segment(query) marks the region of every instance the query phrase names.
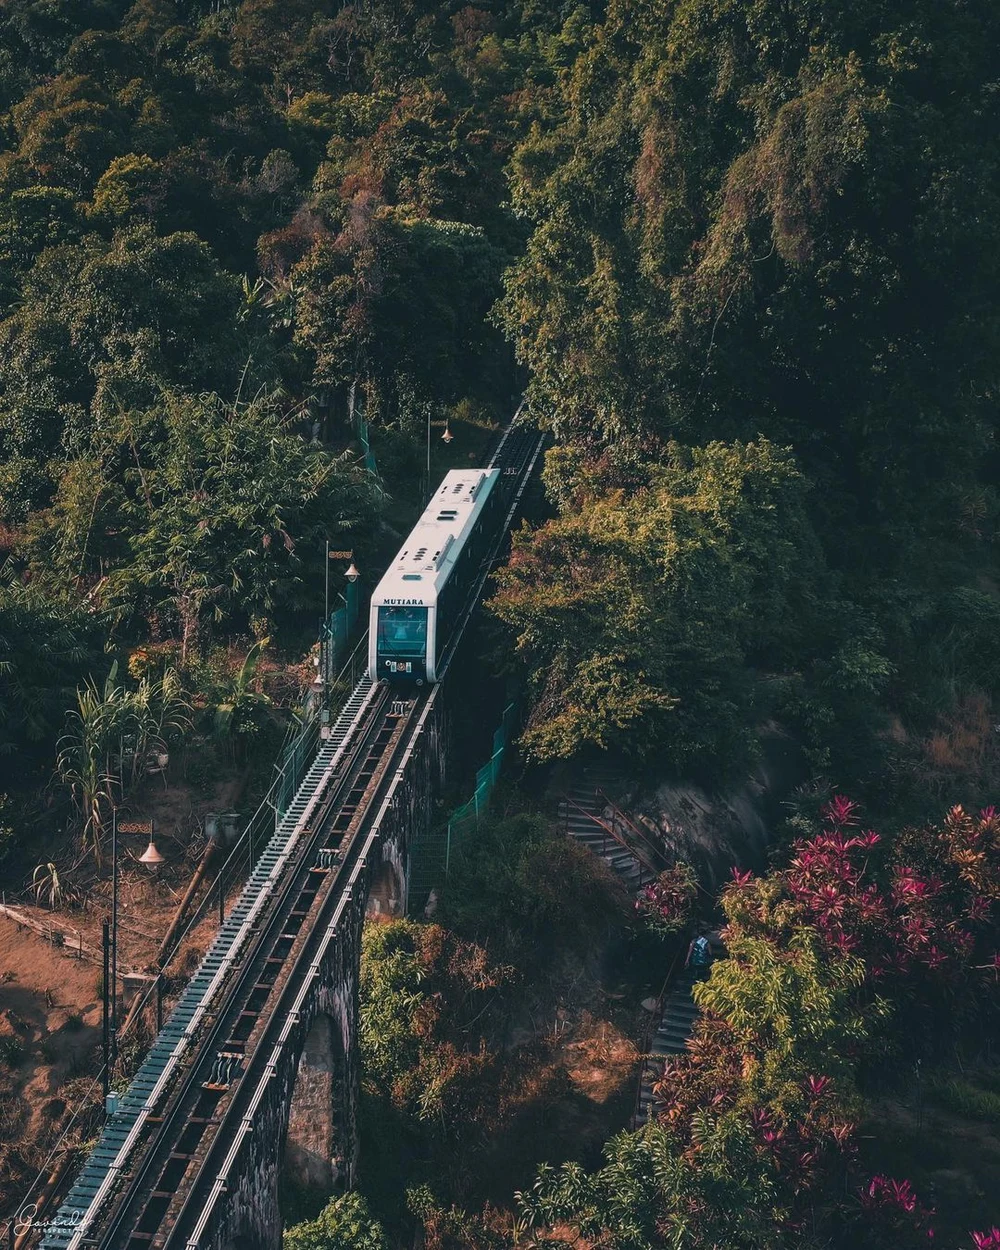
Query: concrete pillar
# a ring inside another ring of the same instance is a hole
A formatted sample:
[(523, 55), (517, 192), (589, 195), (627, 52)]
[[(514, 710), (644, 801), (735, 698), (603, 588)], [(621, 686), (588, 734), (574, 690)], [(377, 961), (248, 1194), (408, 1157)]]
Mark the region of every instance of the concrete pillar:
[(320, 1013), (311, 1027), (300, 1058), (290, 1107), (284, 1166), (297, 1184), (331, 1190), (346, 1180), (338, 1121), (345, 1081), (344, 1060), (334, 1024), (329, 1014)]

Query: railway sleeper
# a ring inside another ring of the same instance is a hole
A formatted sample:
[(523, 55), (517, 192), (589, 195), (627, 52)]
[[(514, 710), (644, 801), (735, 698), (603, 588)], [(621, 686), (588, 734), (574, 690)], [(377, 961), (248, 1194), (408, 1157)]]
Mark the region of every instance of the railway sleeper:
[(247, 1003), (248, 1009), (259, 1013), (266, 1002), (272, 988), (272, 984), (264, 985), (257, 984), (253, 987)]
[(245, 1043), (258, 1019), (260, 1012), (242, 1011), (231, 1033), (231, 1037), (239, 1042)]

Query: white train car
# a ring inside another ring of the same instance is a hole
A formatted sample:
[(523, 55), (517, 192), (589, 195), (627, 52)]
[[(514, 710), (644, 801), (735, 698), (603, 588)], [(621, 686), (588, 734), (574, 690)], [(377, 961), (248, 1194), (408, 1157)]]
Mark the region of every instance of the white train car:
[(499, 522), (500, 497), (498, 469), (450, 470), (371, 597), (368, 668), (370, 679), (419, 685), (436, 683), (443, 652)]

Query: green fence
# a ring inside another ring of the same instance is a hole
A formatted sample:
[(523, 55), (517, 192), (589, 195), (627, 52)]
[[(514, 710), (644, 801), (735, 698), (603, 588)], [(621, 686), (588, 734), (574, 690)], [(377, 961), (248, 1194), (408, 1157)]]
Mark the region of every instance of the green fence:
[(385, 492), (371, 447), (369, 435), (369, 426), (364, 416), (358, 413), (356, 417), (356, 426), (358, 438), (362, 446), (364, 463), (367, 470), (373, 478), (376, 491), (380, 496), (384, 496)]
[(348, 653), (351, 636), (358, 619), (360, 604), (359, 582), (347, 582), (345, 593), (339, 595), (342, 602), (320, 627), (320, 676), (325, 676), (327, 683), (333, 682), (340, 665)]
[(480, 819), (488, 810), (492, 792), (500, 775), (506, 751), (515, 730), (517, 717), (516, 705), (512, 703), (505, 708), (502, 719), (493, 736), (493, 749), (489, 761), (477, 771), (475, 790), (468, 801), (451, 813), (447, 823), (417, 837), (412, 846), (409, 895), (411, 913), (422, 909), (432, 888), (448, 875), (453, 854), (477, 827)]
[(384, 497), (386, 493), (380, 477), (370, 443), (369, 426), (363, 411), (364, 399), (363, 392), (359, 403), (356, 383), (351, 383), (348, 395), (348, 414), (350, 424), (354, 426), (363, 451), (363, 458), (366, 469), (372, 476), (377, 493)]
[(283, 818), (294, 796), (314, 757), (319, 737), (319, 722), (307, 703), (306, 721), (290, 732), (275, 767), (276, 773), (272, 800), (276, 828)]
[(318, 677), (321, 681), (305, 694), (298, 724), (290, 729), (275, 768), (277, 774), (273, 802), (276, 824), (280, 822), (311, 762), (318, 744), (320, 719), (325, 716), (324, 705), (337, 706), (349, 696), (367, 664), (367, 634), (355, 644), (353, 652), (348, 655), (352, 634), (359, 617), (362, 597), (357, 583), (348, 583), (340, 605), (320, 626)]

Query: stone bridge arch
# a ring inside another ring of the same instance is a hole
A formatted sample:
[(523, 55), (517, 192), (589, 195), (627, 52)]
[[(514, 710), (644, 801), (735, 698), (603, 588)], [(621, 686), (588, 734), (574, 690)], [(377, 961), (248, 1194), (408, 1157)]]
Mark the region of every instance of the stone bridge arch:
[(305, 1180), (328, 1192), (354, 1184), (360, 1147), (357, 1128), (359, 1093), (357, 1030), (361, 939), (366, 914), (405, 915), (410, 855), (414, 836), (429, 828), (443, 764), (442, 712), (435, 709), (417, 739), (387, 808), (381, 813), (378, 833), (368, 841), (330, 928), (312, 931), (321, 939), (308, 990), (294, 1014), (274, 1023), (283, 1038), (273, 1051), (273, 1069), (263, 1085), (250, 1130), (239, 1149), (225, 1188), (214, 1203), (200, 1250), (280, 1250), (283, 1219), (279, 1201), (279, 1176), (294, 1169)]
[(366, 906), (366, 918), (379, 918), (388, 919), (404, 916), (406, 909), (406, 881), (398, 866), (392, 859), (385, 858), (373, 874)]
[(344, 1111), (349, 1075), (339, 1023), (327, 1010), (319, 1009), (306, 1035), (299, 1057), (290, 1099), (283, 1160), (283, 1172), (296, 1186), (331, 1191), (346, 1184), (348, 1152)]

